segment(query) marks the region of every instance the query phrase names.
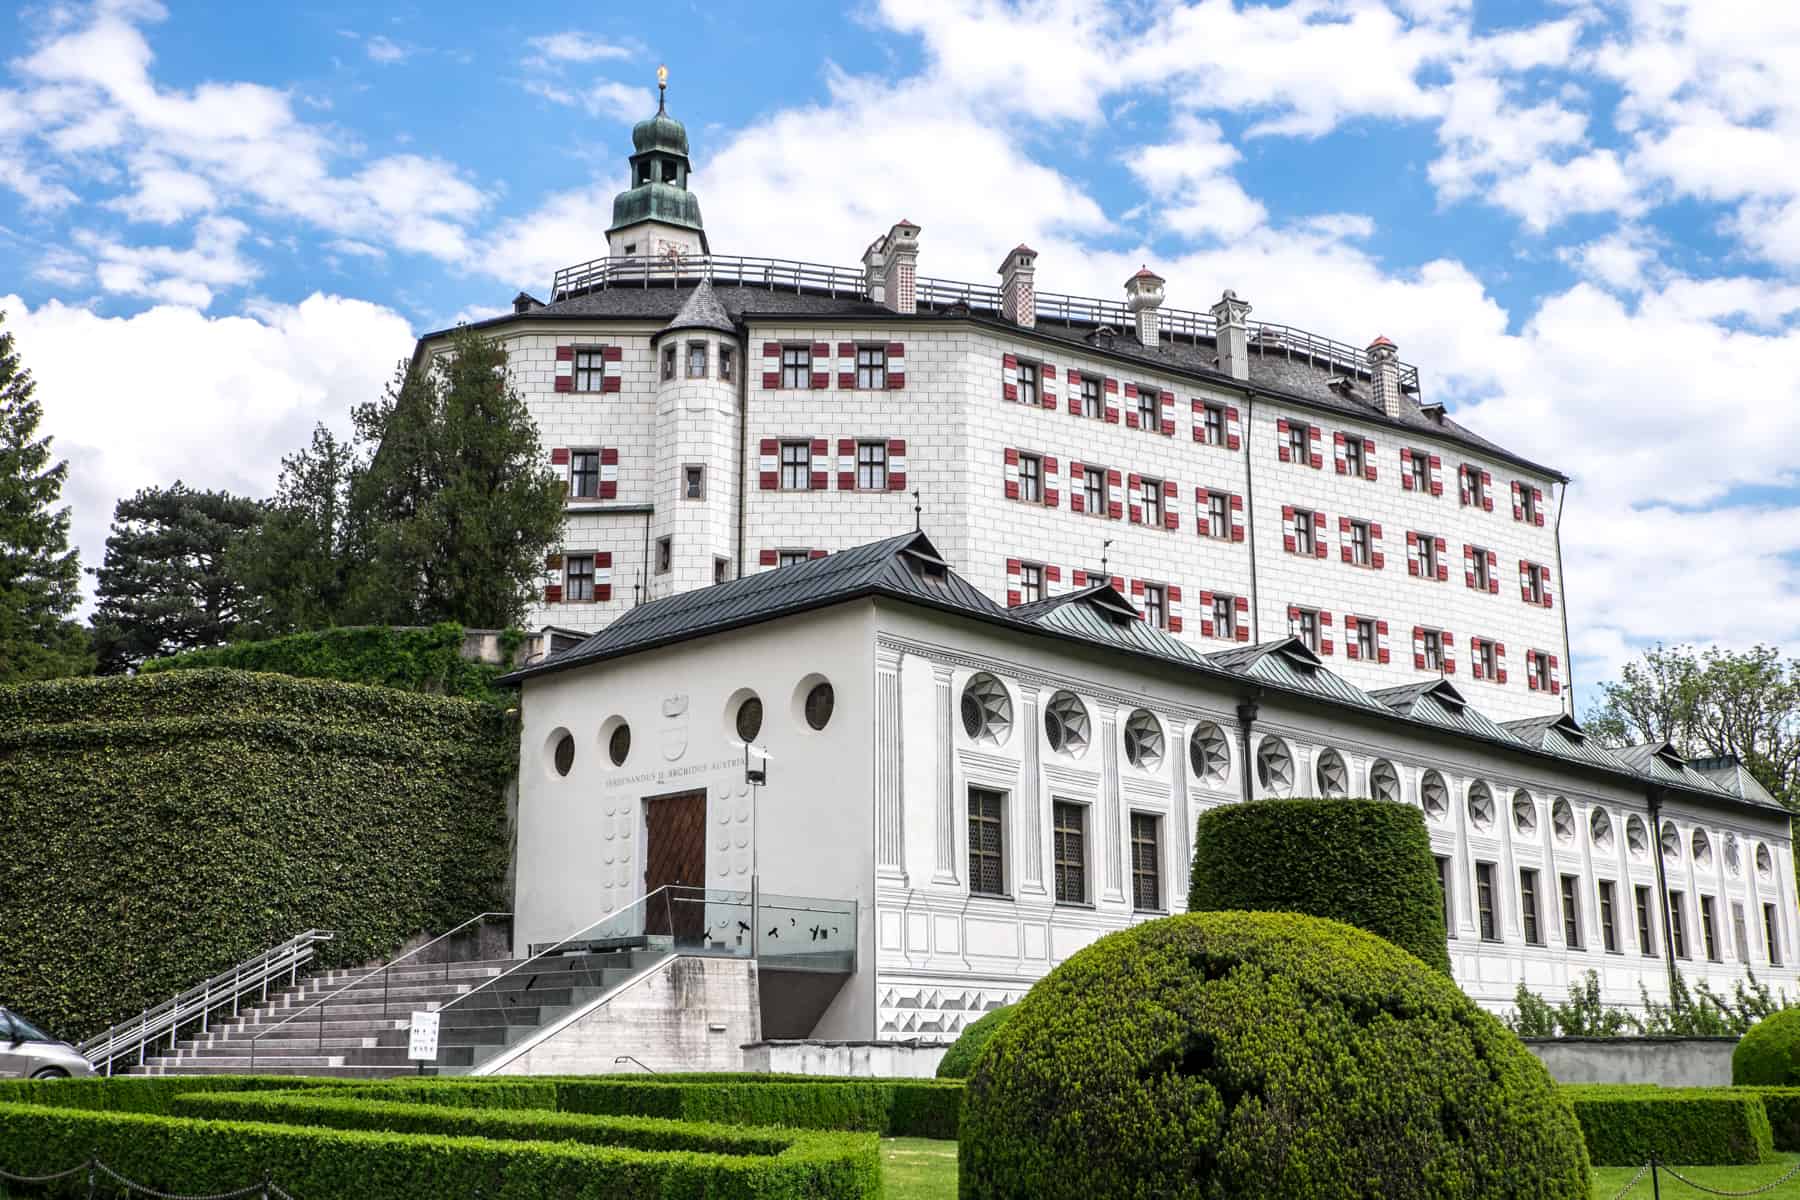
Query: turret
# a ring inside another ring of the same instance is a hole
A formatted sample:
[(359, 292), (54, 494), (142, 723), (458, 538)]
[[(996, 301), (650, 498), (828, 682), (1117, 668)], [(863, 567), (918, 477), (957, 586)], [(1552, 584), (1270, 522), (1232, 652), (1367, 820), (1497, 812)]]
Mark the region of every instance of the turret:
[(611, 256), (644, 258), (679, 255), (702, 255), (710, 253), (697, 198), (687, 189), (691, 170), (685, 126), (666, 112), (667, 69), (658, 67), (659, 111), (633, 128), (634, 153), (630, 157), (632, 186), (615, 197), (612, 223), (606, 232)]

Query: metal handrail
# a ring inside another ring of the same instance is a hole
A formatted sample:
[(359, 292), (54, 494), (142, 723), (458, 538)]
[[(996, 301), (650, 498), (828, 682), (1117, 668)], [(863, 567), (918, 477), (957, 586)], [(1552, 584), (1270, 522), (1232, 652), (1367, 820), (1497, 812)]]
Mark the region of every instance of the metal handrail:
[[(406, 953), (369, 970), (330, 993), (265, 1030), (250, 1039), (250, 1070), (254, 1073), (257, 1047), (260, 1040), (278, 1031), (315, 1008), (319, 1010), (318, 1050), (322, 1050), (325, 1007), (332, 1000), (378, 973), (383, 974), (383, 1016), (387, 1014), (388, 970), (476, 924), (491, 918), (509, 918), (512, 914), (501, 912), (484, 912), (468, 919), (453, 928)], [(445, 959), (445, 975), (447, 980), (451, 961)]]
[(327, 930), (309, 929), (142, 1012), (138, 1019), (119, 1023), (82, 1043), (76, 1048), (108, 1076), (117, 1060), (135, 1052), (142, 1066), (148, 1045), (167, 1033), (173, 1049), (180, 1028), (198, 1019), (203, 1033), (208, 1030), (213, 1009), (230, 1001), (235, 1020), (242, 996), (260, 987), (262, 1000), (266, 1002), (269, 982), (286, 973), (291, 986), (297, 979), (298, 969), (313, 957), (315, 944), (332, 940), (335, 935)]

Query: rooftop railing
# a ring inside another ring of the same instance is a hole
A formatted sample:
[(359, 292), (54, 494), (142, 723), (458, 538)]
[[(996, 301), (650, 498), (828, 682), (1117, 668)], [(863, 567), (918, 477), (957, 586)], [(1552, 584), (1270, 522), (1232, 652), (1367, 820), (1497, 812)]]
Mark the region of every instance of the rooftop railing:
[[(862, 270), (793, 260), (720, 255), (675, 255), (645, 257), (604, 257), (566, 267), (555, 272), (551, 292), (553, 301), (616, 288), (680, 288), (708, 280), (718, 285), (866, 300), (870, 292)], [(1248, 323), (1249, 348), (1256, 353), (1300, 360), (1343, 374), (1370, 377), (1365, 350), (1294, 326), (1252, 321)], [(1094, 328), (1112, 327), (1123, 336), (1135, 328), (1135, 317), (1122, 302), (1040, 291), (1034, 294), (1038, 319)], [(915, 282), (916, 302), (922, 311), (966, 310), (997, 315), (1001, 308), (1001, 293), (998, 287), (920, 276)], [(1213, 342), (1217, 327), (1210, 313), (1163, 307), (1158, 310), (1161, 332), (1173, 341)], [(1401, 388), (1416, 397), (1420, 391), (1418, 367), (1400, 362)]]

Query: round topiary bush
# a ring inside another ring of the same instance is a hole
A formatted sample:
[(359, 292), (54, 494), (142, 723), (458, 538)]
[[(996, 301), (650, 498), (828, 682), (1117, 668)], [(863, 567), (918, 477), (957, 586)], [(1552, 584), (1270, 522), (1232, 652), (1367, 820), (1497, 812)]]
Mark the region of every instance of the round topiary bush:
[(1450, 972), (1442, 894), (1428, 836), (1420, 810), (1390, 801), (1363, 799), (1293, 799), (1234, 804), (1205, 811), (1197, 821), (1188, 911), (1294, 911), (1344, 922), (1383, 937), (1449, 976)]
[(937, 1078), (965, 1079), (972, 1073), (979, 1055), (990, 1039), (1009, 1020), (1017, 1005), (1007, 1005), (990, 1011), (965, 1028), (940, 1061), (936, 1071)]
[(1759, 1021), (1743, 1035), (1732, 1054), (1733, 1085), (1786, 1086), (1800, 1084), (1800, 1008), (1789, 1008), (1777, 1011)]
[(1033, 987), (982, 1056), (966, 1091), (959, 1137), (961, 1200), (1108, 1200), (1115, 1197), (1265, 1198), (1586, 1198), (1592, 1185), (1581, 1129), (1547, 1071), (1520, 1042), (1444, 977), (1384, 940), (1337, 922), (1286, 913), (1203, 913), (1166, 918), (1108, 936), (1072, 957)]

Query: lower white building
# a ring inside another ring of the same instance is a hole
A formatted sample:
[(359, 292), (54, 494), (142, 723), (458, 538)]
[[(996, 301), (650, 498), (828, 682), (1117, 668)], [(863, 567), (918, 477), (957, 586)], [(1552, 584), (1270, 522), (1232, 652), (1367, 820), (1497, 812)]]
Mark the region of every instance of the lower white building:
[[(1496, 724), (1446, 679), (1365, 693), (1292, 637), (1208, 654), (1155, 628), (1108, 583), (1005, 608), (953, 571), (926, 537), (915, 532), (637, 606), (589, 640), (510, 677), (521, 686), (522, 736), (515, 935), (520, 949), (566, 937), (670, 883), (690, 886), (854, 902), (844, 927), (786, 919), (750, 936), (855, 947), (854, 969), (811, 989), (763, 990), (766, 1035), (879, 1040), (954, 1034), (983, 1009), (1015, 999), (1060, 961), (1105, 933), (1185, 907), (1193, 821), (1206, 807), (1278, 796), (1375, 796), (1422, 808), (1441, 869), (1456, 980), (1483, 1005), (1506, 1010), (1519, 983), (1555, 998), (1591, 968), (1616, 1006), (1667, 996), (1672, 971), (1727, 991), (1748, 973), (1795, 994), (1794, 868), (1787, 811), (1729, 780), (1729, 763), (1698, 772), (1667, 746), (1607, 751), (1564, 715)], [(743, 939), (740, 907), (708, 904), (704, 939)]]

